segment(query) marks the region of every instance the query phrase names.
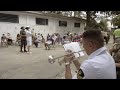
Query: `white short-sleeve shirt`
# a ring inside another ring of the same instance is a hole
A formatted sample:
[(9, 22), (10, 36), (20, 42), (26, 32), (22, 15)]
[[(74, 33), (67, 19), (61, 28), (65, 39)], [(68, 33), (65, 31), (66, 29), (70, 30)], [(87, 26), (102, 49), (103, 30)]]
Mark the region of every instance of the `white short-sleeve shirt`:
[(32, 33), (30, 31), (26, 31), (27, 42), (28, 41), (32, 41)]
[[(107, 48), (105, 47), (103, 47), (99, 49), (92, 53), (88, 58), (88, 60), (86, 60), (81, 64), (80, 69), (83, 71), (84, 75), (83, 79), (116, 79), (116, 68), (114, 60), (111, 56), (107, 51)], [(78, 77), (74, 76), (73, 79), (75, 79)]]

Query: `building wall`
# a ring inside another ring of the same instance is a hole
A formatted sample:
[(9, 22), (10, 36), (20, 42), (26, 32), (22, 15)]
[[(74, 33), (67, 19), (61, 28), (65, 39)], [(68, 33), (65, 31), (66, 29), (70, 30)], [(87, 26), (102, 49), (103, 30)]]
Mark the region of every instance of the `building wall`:
[(18, 32), (19, 34), (20, 29), (20, 25), (19, 24), (9, 23), (4, 23), (0, 22), (0, 36), (1, 38), (2, 34), (8, 35), (6, 34), (9, 33), (11, 34), (13, 39), (16, 40), (16, 36)]
[[(20, 31), (20, 27), (23, 26), (30, 26), (32, 30), (33, 28), (36, 34), (37, 33), (43, 34), (43, 35), (46, 39), (47, 34), (50, 33), (48, 34), (56, 33), (60, 33), (62, 37), (63, 36), (65, 32), (66, 34), (68, 30), (69, 31), (73, 33), (76, 33), (81, 34), (79, 33), (84, 31), (84, 24), (82, 22), (74, 20), (71, 20), (60, 18), (49, 17), (37, 15), (35, 16), (36, 15), (32, 15), (17, 13), (10, 13), (13, 14), (19, 15), (19, 23), (14, 23), (4, 22), (0, 22), (0, 38), (2, 35), (3, 34), (7, 35), (5, 34), (10, 33), (12, 36), (13, 40), (16, 40), (16, 36)], [(48, 25), (36, 25), (36, 23), (35, 18), (38, 17), (48, 19)], [(59, 27), (59, 20), (67, 21), (67, 27)], [(81, 24), (80, 28), (74, 28), (74, 22), (80, 22)], [(11, 12), (7, 12), (8, 14)], [(4, 13), (6, 13), (5, 11)]]

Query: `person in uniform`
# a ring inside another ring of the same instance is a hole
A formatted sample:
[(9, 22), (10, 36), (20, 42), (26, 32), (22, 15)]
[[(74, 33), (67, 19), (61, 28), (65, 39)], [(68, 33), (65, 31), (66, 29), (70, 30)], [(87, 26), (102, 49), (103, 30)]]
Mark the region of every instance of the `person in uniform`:
[[(97, 30), (88, 30), (84, 32), (82, 36), (83, 39), (82, 43), (83, 41), (83, 47), (87, 54), (89, 56), (87, 60), (83, 61), (81, 64), (77, 61), (79, 60), (75, 58), (74, 54), (70, 54), (71, 52), (72, 51), (68, 50), (69, 55), (65, 55), (64, 57), (65, 67), (65, 78), (68, 79), (116, 79), (116, 69), (115, 62), (112, 56), (108, 53), (107, 49), (104, 45), (104, 39), (102, 34), (101, 31)], [(71, 70), (71, 66), (70, 68), (71, 62), (73, 62), (77, 69), (77, 73), (72, 77)]]
[(22, 48), (24, 47), (24, 52), (28, 52), (26, 50), (27, 41), (26, 40), (26, 36), (25, 27), (21, 27), (20, 36), (21, 43), (20, 46), (20, 52), (23, 52)]
[(118, 27), (113, 33), (113, 38), (114, 42), (112, 43), (120, 43), (120, 26), (118, 26)]
[(116, 66), (117, 79), (120, 79), (120, 51), (119, 51), (115, 54), (114, 58)]
[(120, 26), (118, 26), (118, 30), (117, 28), (113, 33), (113, 44), (114, 42), (113, 48), (109, 49), (110, 54), (112, 55), (112, 53), (114, 53), (118, 52), (119, 48), (120, 50), (120, 44), (119, 46), (120, 42)]

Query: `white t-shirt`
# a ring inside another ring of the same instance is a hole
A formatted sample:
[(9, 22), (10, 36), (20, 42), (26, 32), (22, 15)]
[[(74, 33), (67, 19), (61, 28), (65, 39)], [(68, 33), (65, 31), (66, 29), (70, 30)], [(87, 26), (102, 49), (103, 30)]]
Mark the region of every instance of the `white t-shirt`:
[[(116, 79), (116, 68), (115, 63), (113, 59), (109, 53), (108, 53), (106, 48), (104, 47), (103, 47), (99, 49), (94, 52), (89, 56), (88, 60), (86, 60), (81, 64), (80, 69), (83, 71), (84, 75), (83, 79)], [(77, 78), (76, 74), (73, 78), (73, 79), (77, 79)]]
[(32, 42), (32, 33), (30, 31), (26, 31), (26, 34), (27, 40), (31, 40)]

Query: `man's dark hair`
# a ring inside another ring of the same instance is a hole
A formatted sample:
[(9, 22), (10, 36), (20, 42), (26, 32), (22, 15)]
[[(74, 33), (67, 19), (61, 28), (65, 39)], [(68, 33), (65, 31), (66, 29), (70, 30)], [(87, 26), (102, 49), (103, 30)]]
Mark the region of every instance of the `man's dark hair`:
[(23, 26), (19, 29), (24, 29), (26, 27)]
[(104, 38), (100, 30), (88, 30), (84, 32), (82, 36), (84, 38), (89, 39), (95, 43), (98, 47), (103, 47), (104, 45)]

